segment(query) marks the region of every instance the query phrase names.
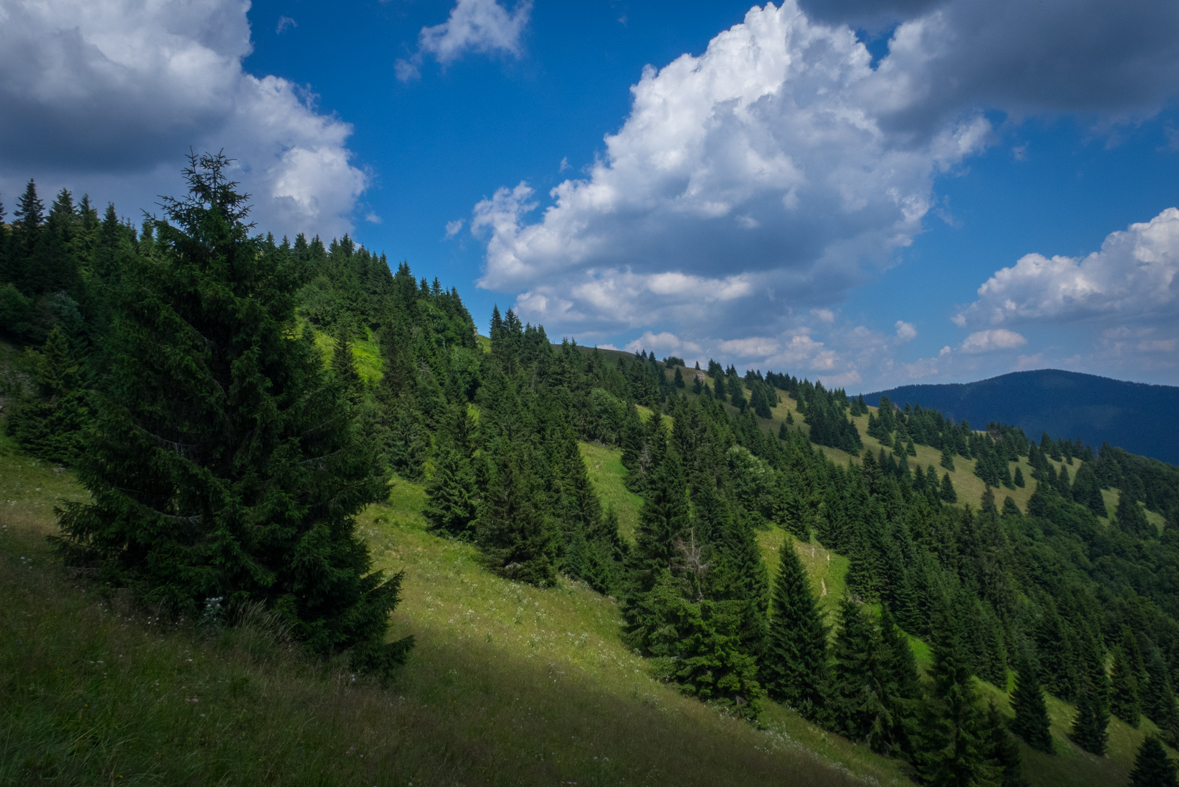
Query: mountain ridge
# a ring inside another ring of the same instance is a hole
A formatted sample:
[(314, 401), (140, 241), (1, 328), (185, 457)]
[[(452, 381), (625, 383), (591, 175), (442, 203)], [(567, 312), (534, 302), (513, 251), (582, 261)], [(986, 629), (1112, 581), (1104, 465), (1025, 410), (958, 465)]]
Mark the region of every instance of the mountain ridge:
[(1063, 439), (1077, 438), (1097, 449), (1103, 442), (1175, 465), (1179, 464), (1179, 443), (1173, 437), (1179, 433), (1179, 387), (1123, 381), (1095, 375), (1054, 369), (1012, 372), (970, 383), (905, 385), (864, 395), (864, 400), (875, 407), (883, 395), (899, 406), (909, 404), (939, 410), (947, 417), (981, 426), (996, 420), (1018, 426), (1033, 440), (1044, 432)]

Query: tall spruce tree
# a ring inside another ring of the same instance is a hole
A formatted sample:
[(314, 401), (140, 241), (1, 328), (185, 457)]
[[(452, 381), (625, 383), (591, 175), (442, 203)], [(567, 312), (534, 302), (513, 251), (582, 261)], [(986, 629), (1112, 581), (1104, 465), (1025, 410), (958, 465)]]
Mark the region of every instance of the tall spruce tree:
[(1121, 647), (1114, 647), (1112, 665), (1110, 674), (1109, 705), (1112, 714), (1134, 728), (1138, 728), (1140, 721), (1140, 699), (1134, 667), (1128, 661)]
[(504, 447), (495, 461), (476, 523), (476, 538), (486, 564), (492, 571), (508, 578), (543, 587), (552, 586), (556, 581), (555, 561), (557, 546), (543, 515), (536, 492), (519, 466), (520, 462), (509, 447)]
[(1034, 749), (1048, 753), (1053, 753), (1053, 747), (1046, 701), (1034, 664), (1028, 655), (1024, 654), (1019, 663), (1014, 686), (1011, 696), (1011, 703), (1015, 716), (1011, 726), (1012, 730)]
[(215, 597), (230, 607), (262, 601), (316, 654), (350, 651), (354, 667), (386, 673), (405, 659), (413, 639), (385, 644), (389, 613), (398, 602), (401, 573), (387, 580), (372, 569), (368, 550), (356, 532), (354, 516), (368, 504), (385, 498), (387, 481), (372, 449), (355, 439), (350, 408), (339, 387), (326, 374), (309, 332), (295, 339), (295, 292), (300, 283), (297, 272), (261, 250), (249, 236), (246, 200), (225, 177), (229, 161), (220, 155), (193, 156), (185, 173), (191, 190), (187, 198), (163, 203), (167, 220), (156, 221), (155, 257), (130, 262), (119, 294), (107, 373), (99, 390), (97, 423), (82, 454), (78, 476), (93, 495), (89, 501), (65, 504), (59, 544), (70, 563), (93, 567), (101, 579), (132, 587), (145, 603), (164, 603), (190, 619)]
[(817, 721), (822, 717), (826, 701), (828, 674), (827, 630), (802, 564), (789, 538), (781, 546), (779, 567), (772, 598), (767, 649), (761, 661), (760, 676), (769, 696), (774, 700), (791, 706), (807, 719)]
[(1022, 774), (1022, 765), (1019, 747), (994, 702), (989, 701), (984, 724), (986, 735), (987, 756), (991, 765), (997, 772), (997, 784), (1003, 787), (1026, 787)]
[(676, 544), (683, 544), (688, 540), (690, 524), (686, 485), (678, 455), (672, 451), (654, 472), (649, 493), (641, 509), (633, 547), (627, 563), (627, 587), (623, 600), (624, 639), (638, 651), (648, 652), (649, 638), (658, 626), (658, 619), (652, 617), (645, 597), (652, 591), (662, 572), (672, 570), (679, 554)]
[(1170, 760), (1162, 744), (1156, 736), (1151, 735), (1146, 737), (1138, 751), (1130, 778), (1130, 787), (1177, 787), (1176, 764)]
[(877, 631), (859, 604), (846, 597), (840, 603), (840, 626), (834, 641), (832, 652), (834, 658), (829, 697), (830, 718), (836, 731), (852, 740), (870, 743), (879, 751), (891, 722), (885, 702), (879, 637)]
[(473, 540), (480, 496), (477, 478), (465, 439), (465, 434), (469, 419), (464, 408), (455, 408), (451, 413), (448, 426), (439, 432), (435, 450), (435, 472), (427, 486), (427, 503), (423, 513), (432, 531), (463, 540)]
[(977, 691), (961, 641), (961, 635), (957, 623), (944, 611), (939, 613), (934, 624), (931, 646), (933, 663), (930, 675), (932, 681), (923, 719), (923, 750), (917, 764), (922, 781), (935, 785), (992, 785), (1000, 780), (999, 770), (991, 760), (991, 749)]
[(881, 731), (881, 749), (886, 753), (899, 755), (911, 760), (915, 759), (919, 752), (920, 722), (920, 710), (924, 697), (915, 657), (906, 636), (896, 624), (888, 604), (882, 604), (880, 631), (883, 696), (891, 726)]
[(951, 504), (956, 504), (959, 499), (953, 485), (952, 481), (948, 473), (944, 473), (941, 481), (940, 490), (940, 499), (944, 502)]
[(1109, 706), (1109, 680), (1106, 670), (1105, 659), (1097, 636), (1090, 634), (1084, 638), (1081, 651), (1082, 657), (1081, 693), (1077, 705), (1077, 715), (1070, 733), (1073, 740), (1085, 750), (1098, 755), (1104, 754), (1108, 738)]

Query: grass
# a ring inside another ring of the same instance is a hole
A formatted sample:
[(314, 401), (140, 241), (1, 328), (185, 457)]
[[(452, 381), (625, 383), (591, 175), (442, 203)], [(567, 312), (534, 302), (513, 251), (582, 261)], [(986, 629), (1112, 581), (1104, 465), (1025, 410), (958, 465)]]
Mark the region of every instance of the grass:
[[(366, 339), (354, 339), (352, 347), (353, 357), (358, 374), (367, 383), (378, 383), (382, 376), (382, 361), (379, 346), (371, 329), (366, 328)], [(335, 339), (331, 335), (316, 329), (315, 334), (315, 345), (325, 359), (325, 363), (330, 361), (334, 351)]]
[[(618, 604), (570, 580), (541, 591), (487, 574), (471, 545), (439, 539), (424, 531), (422, 486), (396, 480), (385, 503), (366, 510), (358, 521), (379, 568), (405, 572), (402, 603), (393, 616), (392, 637), (414, 634), (417, 644), (410, 662), (388, 687), (353, 678), (342, 662), (307, 661), (264, 614), (255, 613), (235, 628), (172, 626), (118, 594), (80, 584), (61, 569), (42, 538), (55, 530), (53, 508), (57, 501), (86, 499), (70, 473), (22, 456), (0, 438), (0, 783), (243, 784), (701, 784), (907, 784), (901, 765), (814, 727), (789, 710), (768, 702), (759, 729), (686, 697), (649, 677), (646, 663), (621, 645)], [(1052, 758), (1024, 748), (1025, 775), (1031, 785), (1080, 787), (1124, 783), (1149, 721), (1138, 731), (1112, 720), (1109, 757), (1095, 759), (1066, 739), (1074, 709), (1049, 697), (1058, 754)], [(771, 579), (777, 572), (779, 549), (792, 547), (800, 556), (830, 624), (846, 587), (847, 559), (773, 527), (758, 536)], [(580, 444), (592, 480), (605, 505), (615, 505), (624, 534), (632, 538), (641, 500), (624, 488), (620, 450)], [(955, 482), (962, 496), (972, 495), (970, 464), (956, 458)], [(762, 425), (774, 430), (794, 404), (786, 399)], [(1007, 694), (982, 682), (982, 693), (1007, 711)], [(925, 643), (911, 638), (920, 665), (930, 663)], [(918, 446), (919, 462), (937, 464), (937, 452)]]
[(170, 626), (124, 597), (73, 581), (51, 555), (43, 537), (54, 530), (53, 501), (86, 497), (68, 473), (21, 457), (0, 441), (0, 747), (0, 783), (94, 784), (556, 784), (810, 784), (905, 783), (897, 764), (812, 727), (788, 710), (772, 707), (761, 730), (684, 696), (649, 677), (645, 662), (621, 645), (617, 604), (574, 582), (543, 591), (499, 579), (482, 570), (472, 546), (431, 537), (423, 528), (424, 488), (397, 480), (386, 504), (370, 507), (359, 520), (380, 567), (406, 571), (403, 602), (394, 615), (392, 637), (413, 634), (418, 642), (409, 664), (387, 688), (354, 678), (344, 664), (307, 661), (264, 614), (255, 613), (238, 628)]
[(812, 592), (819, 600), (820, 607), (823, 611), (828, 625), (835, 624), (839, 602), (846, 592), (846, 576), (850, 562), (848, 558), (826, 549), (816, 541), (804, 543), (780, 527), (775, 526), (757, 534), (762, 557), (772, 584), (776, 579), (780, 564), (780, 550), (789, 544), (799, 556), (808, 576)]
[(628, 541), (633, 542), (635, 529), (638, 523), (638, 515), (642, 502), (641, 497), (627, 489), (624, 482), (625, 470), (621, 461), (621, 450), (590, 443), (580, 442), (579, 448), (586, 465), (590, 479), (605, 509), (613, 507), (618, 517), (620, 534)]

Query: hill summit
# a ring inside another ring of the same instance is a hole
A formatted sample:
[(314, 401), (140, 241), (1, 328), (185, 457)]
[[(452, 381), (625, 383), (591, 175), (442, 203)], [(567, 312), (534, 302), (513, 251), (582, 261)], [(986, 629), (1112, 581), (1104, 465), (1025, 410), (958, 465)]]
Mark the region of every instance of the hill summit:
[(971, 383), (955, 384), (908, 385), (864, 395), (865, 400), (874, 407), (884, 395), (898, 405), (910, 404), (940, 410), (945, 416), (980, 427), (994, 421), (1017, 425), (1029, 435), (1049, 434), (1066, 439), (1078, 438), (1095, 448), (1106, 442), (1131, 452), (1179, 465), (1179, 443), (1174, 438), (1179, 432), (1179, 387), (1134, 383), (1074, 372), (1050, 369), (1012, 373)]

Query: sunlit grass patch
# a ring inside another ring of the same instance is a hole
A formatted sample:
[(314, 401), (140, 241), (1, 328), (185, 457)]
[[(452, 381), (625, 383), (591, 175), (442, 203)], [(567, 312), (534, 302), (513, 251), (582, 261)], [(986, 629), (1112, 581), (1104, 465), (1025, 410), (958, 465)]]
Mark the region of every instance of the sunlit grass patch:
[(618, 516), (620, 533), (624, 539), (633, 542), (642, 498), (625, 487), (626, 472), (621, 461), (621, 450), (590, 443), (579, 442), (579, 449), (585, 462), (590, 479), (605, 509), (613, 508)]

